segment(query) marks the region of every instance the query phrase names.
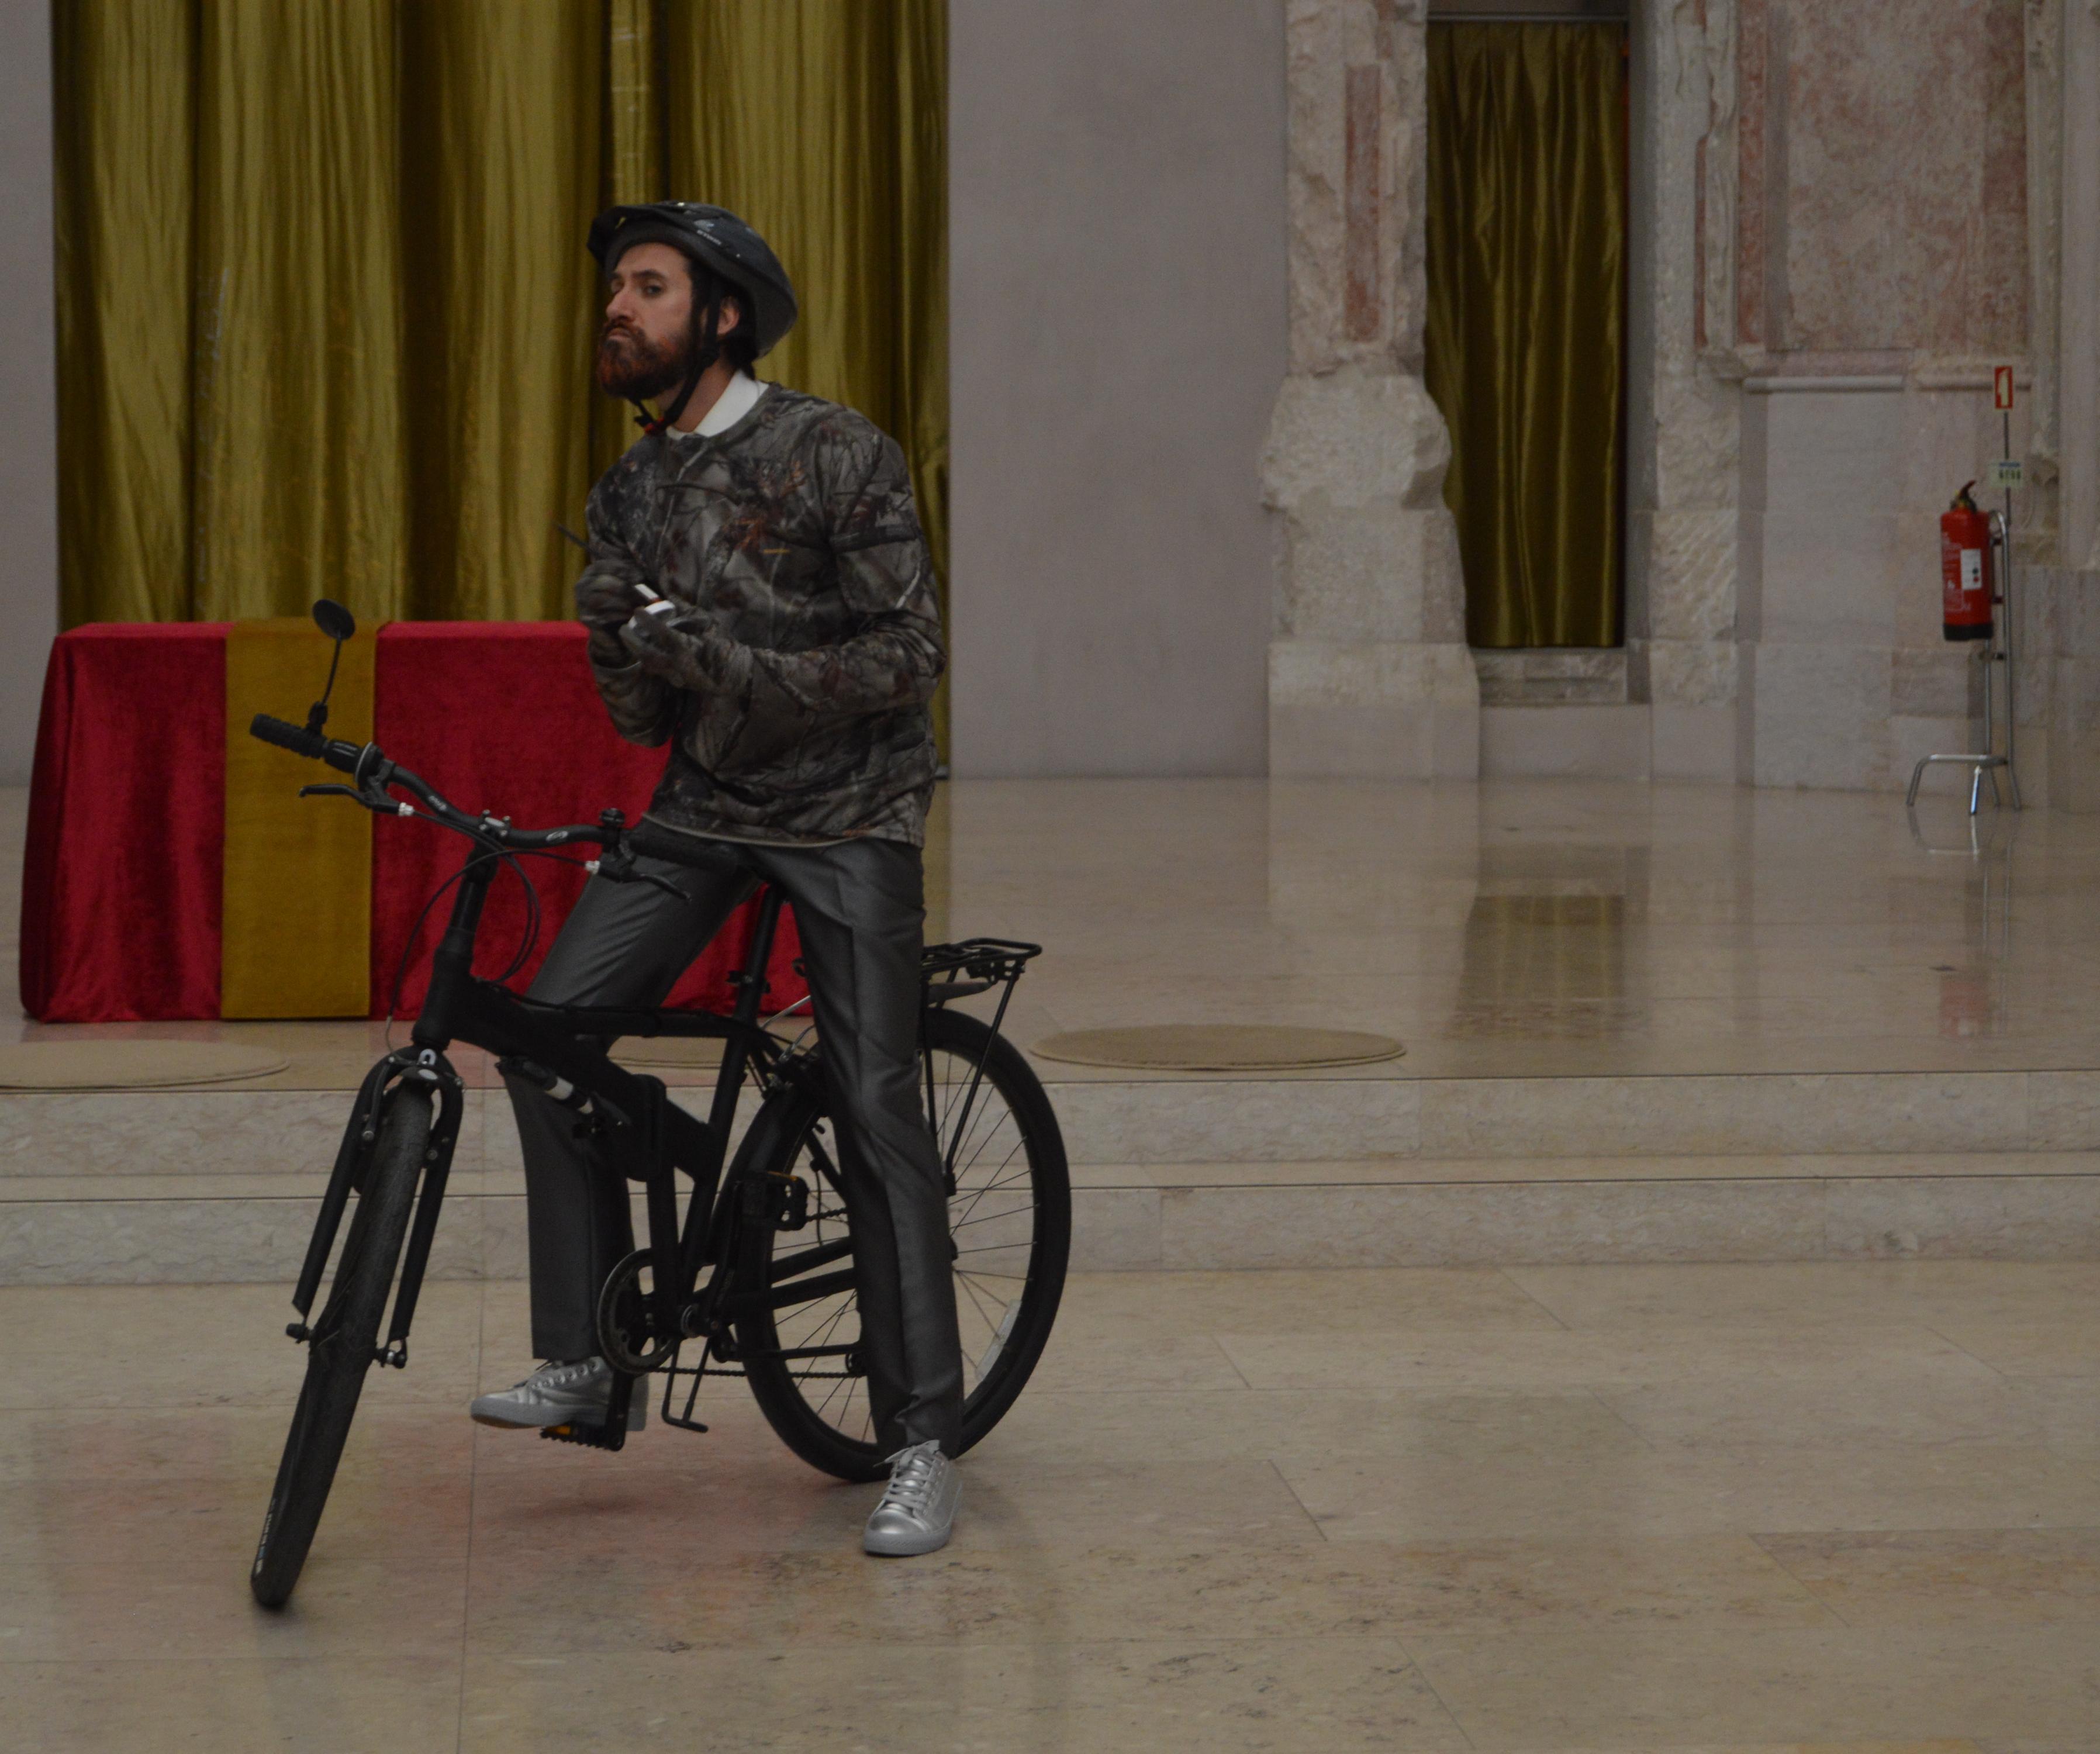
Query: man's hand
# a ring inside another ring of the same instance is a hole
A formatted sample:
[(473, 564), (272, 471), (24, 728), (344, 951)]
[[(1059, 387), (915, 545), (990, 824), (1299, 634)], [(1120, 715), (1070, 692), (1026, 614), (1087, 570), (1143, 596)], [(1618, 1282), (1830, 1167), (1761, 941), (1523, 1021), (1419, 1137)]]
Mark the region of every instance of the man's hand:
[(649, 672), (682, 687), (721, 687), (728, 685), (730, 668), (739, 649), (735, 643), (704, 621), (683, 612), (683, 605), (662, 601), (645, 605), (624, 622), (619, 634), (625, 649)]
[(624, 667), (633, 660), (620, 638), (620, 630), (634, 612), (640, 600), (634, 582), (615, 568), (593, 566), (579, 577), (575, 590), (578, 616), (590, 630), (589, 648), (593, 661), (608, 667)]
[(595, 565), (586, 569), (578, 578), (574, 591), (579, 619), (593, 627), (615, 634), (642, 601), (632, 579), (621, 570), (611, 567)]

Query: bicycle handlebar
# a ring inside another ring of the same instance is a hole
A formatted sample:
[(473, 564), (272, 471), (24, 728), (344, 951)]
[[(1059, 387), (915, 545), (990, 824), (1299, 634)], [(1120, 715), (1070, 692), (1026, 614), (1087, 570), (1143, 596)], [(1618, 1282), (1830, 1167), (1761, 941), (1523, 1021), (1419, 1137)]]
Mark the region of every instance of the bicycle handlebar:
[(624, 824), (616, 819), (594, 825), (576, 824), (538, 831), (514, 829), (505, 821), (485, 815), (477, 817), (457, 807), (421, 777), (385, 757), (374, 743), (360, 746), (322, 735), (267, 714), (257, 714), (249, 729), (254, 737), (305, 758), (320, 761), (352, 777), (355, 787), (324, 789), (351, 795), (376, 813), (414, 815), (415, 811), (386, 797), (388, 789), (397, 785), (412, 794), (436, 820), (461, 832), (511, 849), (534, 850), (580, 842), (611, 848), (618, 845)]
[(311, 759), (321, 760), (345, 773), (355, 773), (360, 752), (358, 746), (338, 740), (331, 740), (298, 725), (265, 714), (257, 714), (250, 723), (250, 735), (259, 740)]

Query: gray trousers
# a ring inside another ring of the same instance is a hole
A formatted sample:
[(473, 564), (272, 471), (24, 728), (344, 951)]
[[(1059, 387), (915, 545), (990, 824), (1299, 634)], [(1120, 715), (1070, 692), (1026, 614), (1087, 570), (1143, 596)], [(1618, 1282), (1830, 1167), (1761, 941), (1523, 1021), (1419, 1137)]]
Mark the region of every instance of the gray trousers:
[[(778, 886), (792, 906), (807, 969), (851, 1215), (863, 1357), (878, 1439), (889, 1449), (933, 1439), (955, 1455), (960, 1416), (962, 1378), (944, 1175), (920, 1098), (917, 1071), (923, 895), (920, 854), (904, 843), (869, 839), (816, 848), (783, 848), (727, 842), (696, 842), (699, 867), (641, 859), (638, 865), (679, 890), (676, 898), (652, 885), (592, 878), (531, 987), (532, 997), (558, 1004), (655, 1006), (731, 913), (762, 881)], [(626, 1183), (576, 1132), (576, 1116), (529, 1083), (507, 1079), (523, 1145), (527, 1193), (533, 1348), (540, 1358), (568, 1360), (596, 1354), (595, 1308), (603, 1279), (633, 1244)]]

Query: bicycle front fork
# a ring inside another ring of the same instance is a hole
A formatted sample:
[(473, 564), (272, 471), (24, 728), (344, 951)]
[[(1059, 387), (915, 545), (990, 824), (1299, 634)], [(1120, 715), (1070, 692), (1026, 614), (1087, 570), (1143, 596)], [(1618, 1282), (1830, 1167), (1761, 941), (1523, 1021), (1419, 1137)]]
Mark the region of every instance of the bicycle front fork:
[(375, 1361), (403, 1368), (407, 1362), (407, 1341), (428, 1261), (463, 1112), (463, 1084), (448, 1062), (434, 1049), (405, 1047), (386, 1056), (373, 1066), (361, 1085), (342, 1139), (293, 1298), (299, 1319), (287, 1325), (287, 1336), (302, 1343), (316, 1337), (307, 1323), (352, 1191), (363, 1193), (389, 1098), (428, 1101), (434, 1094), (439, 1106), (424, 1154), (421, 1187), (386, 1340)]

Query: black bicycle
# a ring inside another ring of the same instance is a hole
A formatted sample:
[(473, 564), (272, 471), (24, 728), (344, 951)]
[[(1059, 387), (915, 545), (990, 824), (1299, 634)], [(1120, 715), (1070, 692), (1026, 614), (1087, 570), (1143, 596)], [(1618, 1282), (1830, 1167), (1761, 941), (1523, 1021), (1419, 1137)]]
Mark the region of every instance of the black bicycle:
[[(818, 1042), (792, 1041), (765, 1022), (768, 969), (782, 902), (777, 890), (761, 894), (752, 941), (730, 1014), (548, 1005), (471, 972), (483, 904), (497, 873), (522, 856), (594, 846), (599, 879), (651, 882), (637, 855), (681, 860), (680, 838), (607, 810), (597, 824), (527, 831), (461, 811), (380, 750), (326, 737), (326, 690), (304, 727), (258, 714), (250, 734), (348, 775), (350, 783), (304, 786), (301, 795), (343, 796), (380, 815), (437, 824), (471, 842), (410, 1042), (375, 1063), (357, 1093), (297, 1285), (289, 1336), (308, 1347), (307, 1366), (250, 1573), (255, 1598), (273, 1608), (289, 1600), (315, 1534), (368, 1370), (403, 1366), (463, 1109), (464, 1086), (444, 1054), (455, 1040), (483, 1048), (569, 1107), (595, 1137), (602, 1163), (644, 1189), (647, 1239), (607, 1278), (597, 1310), (599, 1343), (616, 1372), (604, 1424), (561, 1425), (542, 1435), (614, 1451), (622, 1447), (635, 1384), (660, 1376), (665, 1422), (704, 1432), (695, 1412), (705, 1379), (740, 1376), (788, 1447), (816, 1468), (849, 1482), (881, 1478), (885, 1459), (865, 1391), (849, 1204)], [(924, 951), (920, 1057), (926, 1111), (948, 1179), (956, 1301), (964, 1339), (964, 1450), (983, 1439), (1022, 1390), (1050, 1336), (1070, 1248), (1070, 1182), (1058, 1124), (1041, 1085), (998, 1027), (1035, 945), (977, 938)], [(633, 1036), (718, 1037), (722, 1058), (704, 1121), (672, 1100), (663, 1080), (614, 1063), (609, 1044)], [(315, 617), (339, 647), (355, 629), (347, 612), (324, 603)], [(748, 1080), (761, 1101), (732, 1159), (729, 1143)], [(996, 993), (990, 1023), (955, 1008), (958, 1000)], [(309, 1318), (333, 1254), (334, 1270), (318, 1316)], [(677, 1177), (690, 1182), (681, 1214)]]

